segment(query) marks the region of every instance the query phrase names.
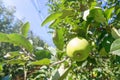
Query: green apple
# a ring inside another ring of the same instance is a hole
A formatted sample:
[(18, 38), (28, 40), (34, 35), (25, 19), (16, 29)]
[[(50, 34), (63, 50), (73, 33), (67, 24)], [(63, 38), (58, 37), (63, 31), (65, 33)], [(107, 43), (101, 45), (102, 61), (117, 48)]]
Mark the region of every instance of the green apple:
[(88, 57), (91, 50), (90, 51), (90, 47), (89, 44), (87, 40), (81, 37), (79, 38), (80, 37), (76, 37), (72, 39), (68, 42), (68, 43), (66, 47), (66, 51), (67, 55), (73, 59), (73, 60), (78, 61), (82, 61), (86, 59), (88, 58), (86, 57)]

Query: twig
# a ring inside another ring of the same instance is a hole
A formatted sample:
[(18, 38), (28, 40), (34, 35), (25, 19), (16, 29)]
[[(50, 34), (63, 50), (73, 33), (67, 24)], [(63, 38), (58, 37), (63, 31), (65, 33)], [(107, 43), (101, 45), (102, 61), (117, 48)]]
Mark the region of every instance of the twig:
[(50, 65), (51, 66), (53, 66), (64, 62), (64, 60), (65, 62), (67, 58), (65, 57), (63, 60), (56, 62)]
[(26, 65), (24, 65), (24, 80), (27, 80), (27, 74)]
[(35, 56), (25, 50), (25, 48), (21, 48), (25, 55), (26, 55), (27, 57), (28, 55), (31, 60), (35, 60), (34, 59), (33, 57)]

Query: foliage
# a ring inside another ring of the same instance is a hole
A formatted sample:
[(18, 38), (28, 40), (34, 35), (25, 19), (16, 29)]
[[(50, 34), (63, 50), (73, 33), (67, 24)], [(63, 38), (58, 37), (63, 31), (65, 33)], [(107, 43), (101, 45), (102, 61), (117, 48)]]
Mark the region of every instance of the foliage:
[[(23, 80), (24, 72), (25, 72), (24, 69), (29, 69), (29, 72), (26, 73), (30, 75), (28, 76), (31, 76), (31, 72), (36, 72), (36, 67), (38, 66), (45, 65), (43, 64), (48, 65), (50, 62), (49, 58), (48, 60), (47, 57), (51, 58), (49, 57), (51, 56), (49, 50), (42, 50), (38, 48), (46, 47), (45, 46), (45, 42), (41, 41), (39, 37), (35, 37), (35, 35), (27, 33), (29, 32), (30, 25), (29, 22), (26, 22), (25, 24), (14, 16), (15, 9), (13, 8), (15, 7), (6, 7), (2, 1), (3, 0), (0, 0), (0, 79), (10, 80), (10, 79), (15, 80), (19, 79), (19, 78)], [(47, 54), (41, 57), (43, 58), (38, 59), (37, 57), (41, 55), (34, 55), (37, 54), (43, 54), (43, 53)], [(42, 51), (44, 52), (39, 52)], [(37, 68), (38, 69), (41, 67)], [(33, 41), (33, 45), (32, 43)], [(27, 66), (24, 66), (25, 65)], [(35, 67), (32, 67), (33, 66)], [(23, 78), (20, 78), (21, 77)]]
[[(7, 76), (12, 79), (17, 80), (20, 78), (22, 80), (24, 79), (25, 80), (28, 78), (29, 78), (33, 75), (35, 71), (40, 69), (42, 65), (46, 65), (46, 66), (50, 64), (51, 52), (47, 49), (38, 50), (40, 49), (36, 50), (33, 45), (33, 44), (30, 43), (30, 42), (25, 35), (27, 35), (29, 30), (26, 30), (26, 27), (30, 27), (30, 25), (25, 25), (29, 23), (28, 22), (23, 25), (25, 27), (20, 30), (24, 30), (20, 32), (25, 32), (21, 34), (15, 33), (8, 34), (4, 33), (0, 33), (0, 42), (5, 42), (6, 44), (6, 42), (15, 45), (13, 46), (17, 46), (21, 49), (17, 50), (9, 51), (5, 54), (4, 54), (2, 59), (1, 60), (1, 64), (0, 71), (1, 75), (0, 76), (2, 77)], [(25, 77), (22, 77), (23, 76)]]
[[(19, 19), (14, 16), (15, 10), (15, 9), (16, 8), (12, 7), (7, 8), (2, 1), (3, 0), (0, 0), (0, 32), (7, 33), (18, 33), (21, 31), (19, 30), (22, 24), (23, 24)], [(7, 53), (7, 51), (15, 50), (18, 50), (20, 48), (18, 47), (14, 47), (12, 44), (8, 43), (0, 43), (0, 54), (1, 52), (0, 57), (4, 56), (2, 55)]]
[[(21, 49), (17, 50), (5, 52), (8, 54), (3, 56), (4, 57), (1, 61), (0, 68), (0, 75), (3, 76), (7, 75), (13, 80), (19, 80), (17, 79), (26, 80), (119, 80), (120, 78), (120, 59), (119, 61), (120, 55), (119, 56), (120, 50), (120, 37), (119, 39), (120, 31), (120, 26), (119, 28), (120, 23), (119, 19), (120, 13), (119, 5), (120, 1), (118, 0), (106, 0), (108, 1), (100, 0), (49, 0), (49, 7), (50, 15), (45, 19), (41, 25), (43, 26), (47, 24), (48, 23), (50, 23), (49, 28), (53, 29), (53, 41), (56, 47), (55, 50), (51, 48), (46, 46), (42, 48), (37, 48), (39, 47), (35, 43), (37, 39), (34, 40), (32, 45), (32, 42), (29, 41), (29, 36), (27, 36), (29, 28), (29, 23), (25, 23), (22, 28), (21, 34), (15, 33), (8, 34), (2, 33), (0, 33), (0, 42), (5, 42), (15, 45), (13, 46), (17, 46)], [(83, 61), (77, 61), (73, 60), (69, 57), (66, 54), (66, 46), (70, 40), (75, 37), (83, 37), (89, 42), (91, 50), (89, 54), (88, 58)], [(8, 68), (9, 66), (9, 69), (5, 69)]]
[[(74, 61), (69, 58), (65, 59), (67, 60), (59, 64), (53, 69), (57, 69), (63, 64), (64, 64), (63, 70), (65, 72), (64, 67), (67, 68), (71, 66), (72, 66), (67, 75), (65, 78), (65, 80), (113, 80), (118, 80), (120, 79), (119, 74), (120, 76), (119, 69), (120, 71), (119, 64), (119, 60), (120, 56), (119, 55), (120, 51), (119, 44), (120, 39), (119, 38), (120, 33), (119, 32), (119, 23), (120, 25), (119, 16), (120, 12), (119, 8), (120, 2), (119, 0), (113, 0), (115, 1), (110, 0), (106, 1), (102, 0), (49, 0), (49, 11), (51, 14), (43, 21), (42, 26), (43, 26), (48, 23), (50, 23), (49, 28), (53, 29), (53, 33), (54, 37), (53, 36), (53, 41), (57, 49), (56, 55), (61, 62), (62, 59), (63, 61), (66, 56), (66, 46), (69, 40), (70, 40), (75, 37), (82, 37), (88, 40), (88, 41), (91, 45), (91, 51), (88, 58), (85, 61), (79, 62)], [(60, 75), (58, 76), (60, 77), (56, 77), (55, 80), (61, 80), (61, 71), (60, 74), (58, 69), (58, 73), (53, 75), (54, 76)], [(59, 14), (61, 15), (54, 16), (52, 15), (60, 13)], [(50, 79), (54, 80), (54, 77)]]

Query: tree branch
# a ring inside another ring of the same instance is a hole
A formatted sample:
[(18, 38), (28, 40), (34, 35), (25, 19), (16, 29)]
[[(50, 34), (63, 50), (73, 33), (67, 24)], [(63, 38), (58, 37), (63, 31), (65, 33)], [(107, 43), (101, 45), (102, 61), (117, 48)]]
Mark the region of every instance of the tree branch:
[(52, 63), (50, 66), (54, 66), (58, 64), (63, 63), (65, 61), (66, 61), (67, 58), (66, 57), (62, 60), (57, 62)]

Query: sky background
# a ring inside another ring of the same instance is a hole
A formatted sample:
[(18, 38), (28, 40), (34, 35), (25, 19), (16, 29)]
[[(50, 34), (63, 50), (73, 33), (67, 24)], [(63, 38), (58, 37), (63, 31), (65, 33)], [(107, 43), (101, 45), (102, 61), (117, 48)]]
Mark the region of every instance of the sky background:
[(52, 40), (52, 35), (49, 33), (48, 32), (49, 30), (47, 25), (43, 27), (41, 27), (41, 24), (44, 19), (49, 15), (48, 12), (48, 6), (46, 5), (48, 0), (3, 0), (7, 6), (14, 6), (16, 9), (16, 13), (14, 14), (16, 17), (24, 22), (25, 22), (29, 21), (31, 26), (30, 30), (32, 30), (34, 34), (40, 37), (40, 39), (41, 39), (48, 43), (48, 45), (53, 46), (54, 46)]

